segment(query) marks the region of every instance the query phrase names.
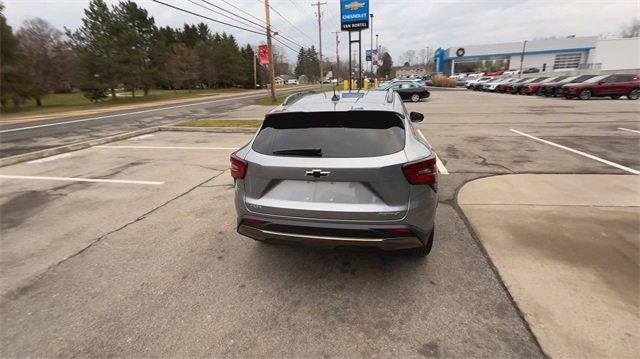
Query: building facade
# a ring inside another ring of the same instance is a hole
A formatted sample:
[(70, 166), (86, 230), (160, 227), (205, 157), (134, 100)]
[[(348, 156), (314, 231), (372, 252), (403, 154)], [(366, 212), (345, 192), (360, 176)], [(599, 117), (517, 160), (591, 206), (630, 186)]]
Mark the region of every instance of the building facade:
[(589, 37), (575, 37), (482, 45), (462, 46), (456, 46), (445, 49), (439, 48), (436, 52), (436, 71), (448, 75), (463, 73), (469, 73), (517, 70), (521, 69), (525, 72), (532, 72), (579, 71), (596, 72), (601, 71), (605, 73), (625, 71), (635, 73), (640, 72), (640, 38), (612, 39), (599, 39), (595, 36)]

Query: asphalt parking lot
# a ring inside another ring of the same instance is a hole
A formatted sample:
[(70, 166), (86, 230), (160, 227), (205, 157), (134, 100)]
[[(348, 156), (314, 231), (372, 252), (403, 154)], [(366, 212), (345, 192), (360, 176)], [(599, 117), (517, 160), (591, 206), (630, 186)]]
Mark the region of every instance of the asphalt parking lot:
[(521, 173), (578, 174), (636, 174), (640, 167), (639, 101), (578, 101), (457, 91), (434, 91), (428, 101), (407, 104), (408, 110), (424, 112), (426, 119), (418, 127), (436, 150), (442, 162), (436, 237), (433, 251), (426, 260), (393, 253), (349, 250), (332, 250), (258, 243), (235, 234), (232, 180), (228, 172), (228, 153), (250, 140), (250, 134), (228, 133), (160, 132), (0, 169), (0, 202), (2, 213), (1, 294), (2, 356), (76, 356), (363, 357), (543, 357), (542, 350), (481, 245), (475, 237), (456, 202), (457, 191), (470, 180), (493, 175)]

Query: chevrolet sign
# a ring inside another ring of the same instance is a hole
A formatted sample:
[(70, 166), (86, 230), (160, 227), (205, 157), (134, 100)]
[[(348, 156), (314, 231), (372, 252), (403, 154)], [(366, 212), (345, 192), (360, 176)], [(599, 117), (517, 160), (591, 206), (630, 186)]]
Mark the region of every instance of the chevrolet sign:
[(340, 3), (341, 8), (340, 12), (341, 18), (341, 29), (343, 30), (352, 31), (365, 29), (369, 27), (369, 0), (341, 0)]

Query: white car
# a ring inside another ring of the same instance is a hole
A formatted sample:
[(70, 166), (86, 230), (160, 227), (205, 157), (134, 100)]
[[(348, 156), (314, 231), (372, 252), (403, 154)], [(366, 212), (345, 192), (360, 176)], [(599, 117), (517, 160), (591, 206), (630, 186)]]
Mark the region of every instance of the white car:
[(465, 87), (468, 89), (472, 89), (478, 84), (480, 84), (491, 80), (495, 78), (493, 77), (480, 77), (478, 78), (469, 80), (466, 82), (465, 83)]
[(297, 79), (290, 79), (286, 81), (286, 84), (291, 85), (298, 85), (299, 83)]
[(488, 82), (483, 83), (481, 89), (484, 91), (488, 91), (492, 92), (496, 91), (497, 87), (502, 84), (511, 83), (517, 80), (517, 78), (504, 78), (496, 81)]

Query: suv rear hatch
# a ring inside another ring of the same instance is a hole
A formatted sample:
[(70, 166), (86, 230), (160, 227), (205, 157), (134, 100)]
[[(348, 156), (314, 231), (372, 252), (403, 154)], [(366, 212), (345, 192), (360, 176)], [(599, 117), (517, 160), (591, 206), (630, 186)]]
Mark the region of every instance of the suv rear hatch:
[(245, 201), (248, 210), (255, 213), (290, 217), (333, 220), (366, 220), (381, 221), (402, 219), (407, 211), (411, 188), (402, 172), (402, 166), (407, 160), (404, 153), (405, 137), (404, 121), (398, 113), (379, 111), (348, 111), (338, 112), (304, 113), (305, 112), (271, 114), (267, 116), (245, 159), (248, 163), (247, 175), (244, 181)]

